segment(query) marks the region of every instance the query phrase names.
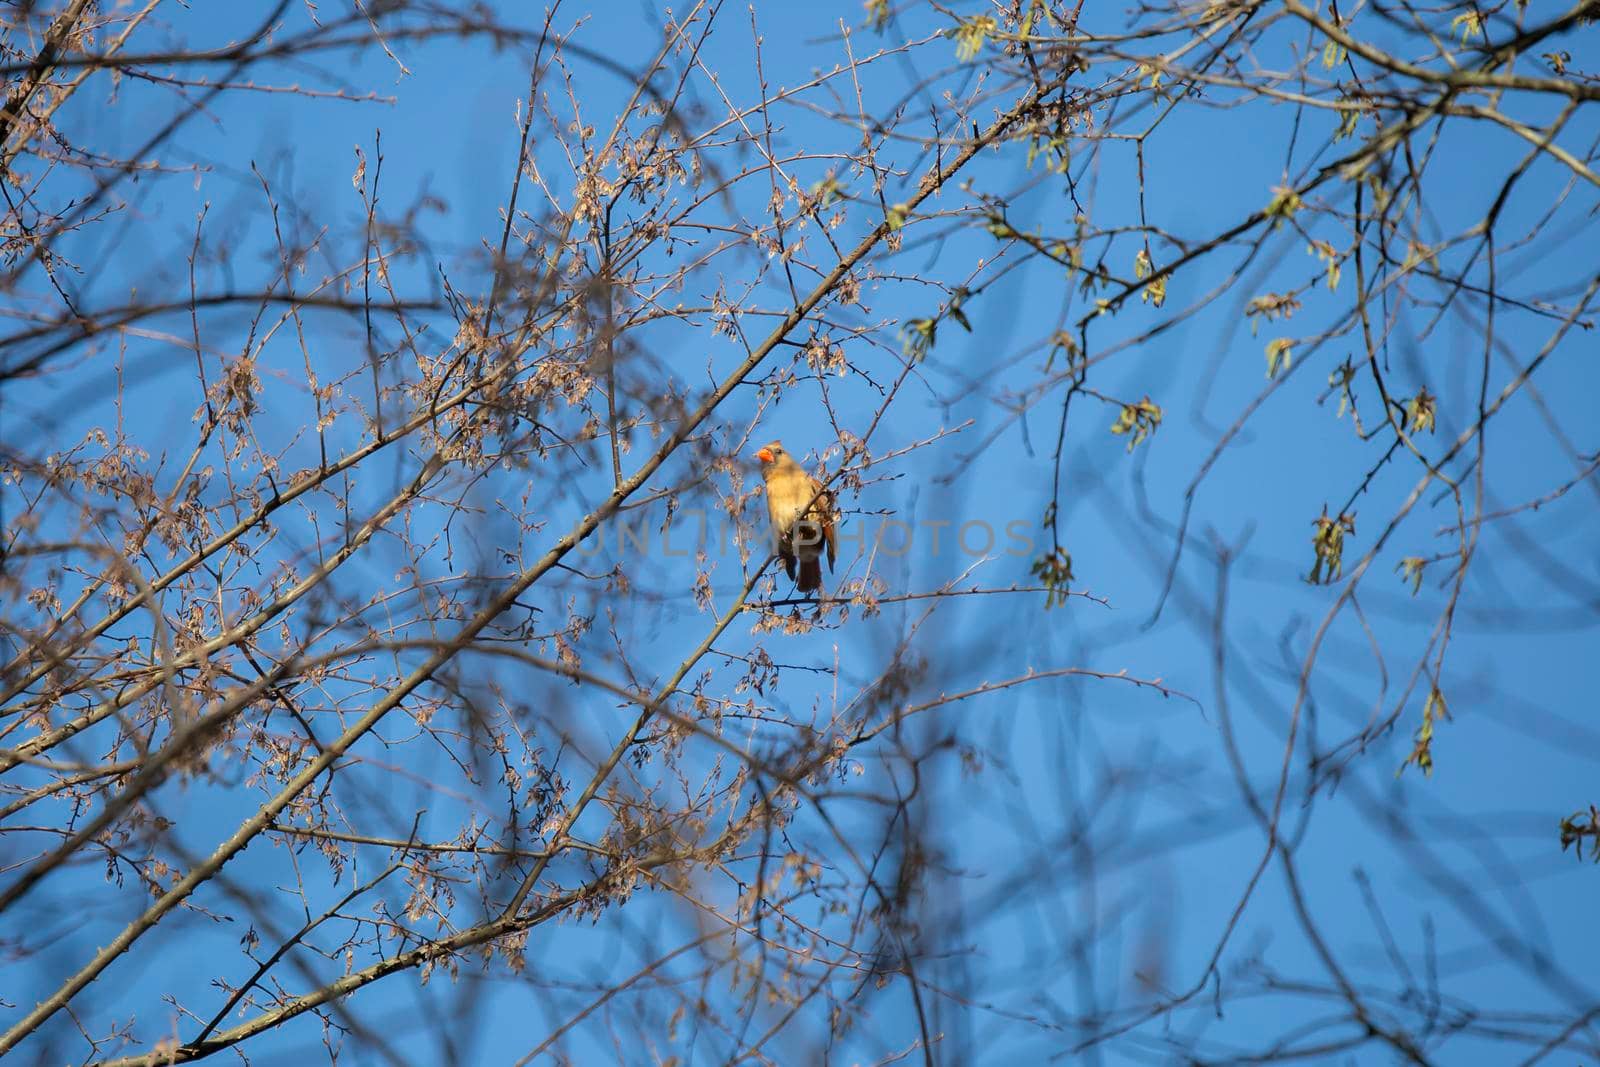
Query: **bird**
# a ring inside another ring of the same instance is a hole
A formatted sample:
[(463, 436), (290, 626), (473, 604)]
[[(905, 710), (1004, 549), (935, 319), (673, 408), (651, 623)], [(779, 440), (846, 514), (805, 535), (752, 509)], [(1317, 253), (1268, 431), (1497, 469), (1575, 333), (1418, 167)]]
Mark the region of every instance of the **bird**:
[(797, 463), (778, 441), (774, 440), (754, 453), (760, 461), (776, 548), (788, 575), (801, 593), (814, 593), (821, 588), (821, 555), (825, 544), (830, 572), (835, 564), (836, 546), (833, 495)]

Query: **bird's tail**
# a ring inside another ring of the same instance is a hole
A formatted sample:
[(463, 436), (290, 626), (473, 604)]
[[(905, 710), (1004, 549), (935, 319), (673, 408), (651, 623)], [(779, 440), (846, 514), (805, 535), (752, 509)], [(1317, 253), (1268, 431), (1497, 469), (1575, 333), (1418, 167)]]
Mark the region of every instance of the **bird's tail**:
[(797, 587), (800, 592), (813, 592), (821, 589), (822, 574), (820, 557), (807, 560), (800, 560)]

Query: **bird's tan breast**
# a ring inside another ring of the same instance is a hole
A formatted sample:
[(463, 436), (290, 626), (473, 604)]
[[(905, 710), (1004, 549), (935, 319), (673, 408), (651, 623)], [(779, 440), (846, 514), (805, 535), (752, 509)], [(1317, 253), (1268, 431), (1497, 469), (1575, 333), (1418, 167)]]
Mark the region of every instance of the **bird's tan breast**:
[(767, 485), (767, 501), (770, 519), (782, 531), (788, 531), (801, 516), (815, 495), (815, 488), (810, 478), (803, 475), (798, 477), (773, 477)]

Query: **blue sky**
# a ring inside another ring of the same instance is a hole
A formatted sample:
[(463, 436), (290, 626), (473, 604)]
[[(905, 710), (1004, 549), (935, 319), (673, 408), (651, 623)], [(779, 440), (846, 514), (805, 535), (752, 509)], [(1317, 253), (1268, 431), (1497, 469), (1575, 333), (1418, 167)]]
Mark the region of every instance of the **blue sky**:
[[(1348, 497), (1377, 456), (1319, 396), (1356, 340), (1306, 347), (1199, 488), (1171, 598), (1152, 626), (1185, 489), (1221, 434), (1268, 385), (1263, 346), (1275, 334), (1310, 335), (1349, 299), (1349, 267), (1341, 291), (1308, 296), (1303, 319), (1250, 332), (1233, 295), (1096, 367), (1090, 384), (1119, 400), (1149, 395), (1166, 409), (1160, 431), (1131, 454), (1109, 430), (1116, 409), (1076, 399), (1063, 464), (1063, 536), (1087, 599), (1045, 612), (1038, 596), (974, 597), (944, 605), (925, 623), (915, 602), (797, 638), (762, 637), (733, 628), (721, 648), (838, 669), (848, 685), (864, 685), (914, 627), (930, 661), (912, 700), (1062, 666), (1161, 679), (1193, 703), (1111, 680), (1056, 679), (980, 697), (908, 726), (910, 748), (953, 736), (986, 766), (967, 777), (954, 756), (936, 762), (914, 810), (939, 850), (922, 917), (929, 981), (969, 991), (980, 1007), (933, 998), (948, 1061), (1042, 1060), (1072, 1047), (1075, 1031), (1019, 1021), (1127, 1009), (1149, 998), (1135, 970), (1178, 990), (1198, 980), (1264, 848), (1231, 780), (1221, 733), (1230, 721), (1255, 790), (1275, 789), (1300, 661), (1337, 588), (1306, 585), (1313, 517)], [(1558, 852), (1558, 818), (1594, 801), (1595, 632), (1600, 585), (1592, 486), (1579, 486), (1517, 528), (1565, 571), (1530, 557), (1523, 542), (1490, 531), (1460, 607), (1441, 682), (1454, 719), (1439, 728), (1435, 775), (1396, 774), (1422, 712), (1425, 683), (1386, 732), (1303, 807), (1304, 756), (1296, 755), (1284, 825), (1297, 836), (1300, 879), (1330, 947), (1356, 980), (1401, 988), (1359, 886), (1368, 879), (1406, 964), (1419, 975), (1440, 960), (1440, 993), (1494, 1009), (1578, 1013), (1596, 1003), (1592, 977), (1600, 933), (1582, 920), (1600, 873)], [(429, 248), (396, 274), (402, 291), (433, 292), (441, 264), (464, 293), (483, 285), (481, 241), (497, 239), (528, 76), (526, 50), (444, 41), (397, 48), (409, 75), (379, 51), (305, 70), (303, 83), (392, 93), (392, 105), (232, 93), (183, 128), (161, 162), (216, 161), (204, 174), (152, 180), (138, 207), (71, 247), (92, 269), (76, 281), (89, 307), (172, 287), (205, 204), (209, 239), (225, 249), (201, 268), (210, 285), (248, 287), (276, 269), (252, 163), (268, 178), (286, 223), (359, 234), (362, 206), (351, 185), (359, 147), (374, 173), (381, 130), (383, 203), (399, 208), (428, 193), (447, 208), (423, 210)], [(994, 396), (1033, 381), (1045, 356), (1039, 340), (1086, 309), (1056, 270), (1034, 262), (968, 305), (971, 334), (950, 325), (871, 442), (876, 454), (970, 425), (881, 469), (845, 504), (848, 523), (1024, 520), (1034, 534), (1049, 493), (1059, 396), (1013, 421)], [(508, 1062), (523, 1056), (600, 987), (694, 936), (696, 917), (664, 895), (638, 895), (624, 909), (534, 932), (528, 956), (559, 991), (509, 979), (391, 978), (359, 993), (351, 1007), (408, 1062)], [(1382, 680), (1350, 611), (1329, 631), (1300, 730), (1324, 746), (1393, 708), (1447, 598), (1433, 571), (1415, 599), (1393, 571), (1401, 556), (1434, 554), (1452, 509), (1418, 508), (1375, 563), (1359, 600), (1391, 672)], [(1181, 111), (1147, 141), (1145, 200), (1153, 219), (1175, 232), (1202, 236), (1263, 205), (1284, 177), (1289, 108)], [(1226, 994), (1252, 985), (1251, 961), (1288, 980), (1327, 980), (1274, 864), (1255, 893), (1221, 963), (1222, 1016), (1197, 1007), (1089, 1054), (1105, 1064), (1161, 1061), (1176, 1033), (1210, 1056), (1328, 1012), (1309, 997)], [(238, 919), (176, 914), (91, 992), (95, 1013), (137, 1020), (147, 1040), (172, 1027), (165, 992), (214, 1011), (213, 971), (241, 974), (244, 905), (217, 887), (200, 904)], [(426, 574), (503, 573), (517, 534), (494, 510), (532, 482), (550, 523), (519, 546), (532, 551), (564, 530), (607, 486), (603, 462), (552, 487), (528, 470), (499, 471), (467, 494), (483, 510), (421, 561)], [(1424, 336), (1425, 317), (1408, 312), (1389, 352), (1393, 380), (1440, 396), (1438, 448), (1471, 419), (1482, 334), (1453, 314)], [(839, 60), (838, 22), (856, 27), (857, 54), (943, 23), (926, 17), (873, 37), (855, 3), (756, 6), (768, 83), (790, 85)], [(57, 946), (6, 999), (25, 1004), (77, 966), (138, 906), (87, 870), (58, 875), (61, 897), (34, 901), (35, 927)], [(171, 444), (170, 466), (192, 447), (198, 401), (188, 352), (161, 335), (128, 339), (125, 423), (135, 438)], [(897, 322), (934, 312), (943, 298), (915, 276), (959, 280), (998, 244), (978, 227), (889, 261), (910, 279), (871, 286), (866, 299), (886, 348), (851, 348), (862, 370), (892, 377)], [(637, 598), (618, 605), (636, 660), (659, 682), (710, 625), (692, 602), (690, 564), (653, 558), (633, 573)], [(1446, 233), (1481, 215), (1521, 141), (1448, 126), (1427, 185), (1429, 210)], [(1576, 474), (1526, 395), (1491, 425), (1490, 511), (1545, 494)], [(8, 389), (4, 435), (71, 442), (111, 418), (105, 353), (73, 374), (70, 408), (60, 379)], [(452, 832), (480, 797), (443, 798), (428, 786), (436, 755), (414, 752), (359, 769), (373, 832), (398, 833), (424, 807), (423, 831)], [(1538, 244), (1506, 253), (1503, 281), (1527, 292), (1587, 281), (1596, 272), (1592, 188), (1576, 193)], [(754, 394), (737, 394), (712, 421), (712, 448), (781, 437), (795, 453), (827, 448), (816, 381), (806, 379), (759, 415)], [(1596, 451), (1594, 338), (1575, 330), (1536, 378), (1540, 397), (1583, 455)], [(638, 365), (693, 390), (737, 363), (743, 350), (709, 330), (660, 325), (641, 332)], [(159, 800), (195, 856), (232, 830), (257, 794), (224, 781), (167, 788)], [(833, 583), (877, 575), (895, 592), (937, 589), (974, 561), (921, 540), (906, 558), (841, 558)], [(904, 982), (891, 982), (834, 1052), (839, 1062), (872, 1062), (910, 1044), (917, 1032)], [(66, 126), (114, 152), (141, 140), (130, 109), (173, 106), (166, 93), (128, 81), (115, 102), (79, 97)], [(574, 39), (630, 66), (656, 47), (660, 8), (597, 8)], [(265, 424), (285, 443), (314, 415), (297, 379), (301, 351), (286, 334), (269, 348)], [(755, 92), (751, 15), (726, 8), (702, 56), (735, 101)], [(1112, 143), (1080, 192), (1098, 225), (1129, 221), (1137, 209), (1132, 151)], [(1133, 305), (1091, 333), (1102, 349), (1184, 309), (1224, 277), (1205, 264), (1171, 279), (1164, 310)], [(1415, 462), (1388, 467), (1359, 502), (1351, 559), (1363, 552), (1418, 479)], [(866, 795), (911, 788), (899, 772), (868, 756), (829, 807), (868, 838), (876, 814)], [(364, 362), (359, 322), (312, 317), (307, 341), (327, 377)], [(226, 885), (273, 899), (286, 878), (286, 849), (259, 841), (227, 869)], [(781, 143), (817, 154), (850, 148), (847, 130), (799, 107), (782, 112)], [(1014, 225), (1065, 234), (1072, 214), (1059, 183), (1045, 182), (1012, 202)], [(1262, 289), (1287, 289), (1320, 271), (1301, 237), (1276, 236)], [(1562, 179), (1539, 165), (1507, 207), (1504, 232), (1519, 235), (1550, 203)], [(600, 125), (630, 87), (581, 59), (572, 66), (583, 109)], [(172, 16), (191, 44), (221, 44), (240, 33), (239, 10), (213, 6)], [(793, 720), (829, 706), (830, 687), (797, 670), (784, 675), (773, 702)], [(297, 1062), (321, 1034), (306, 1019), (251, 1046), (253, 1063)], [(879, 397), (856, 373), (828, 384), (843, 424), (862, 433)], [(1218, 544), (1232, 545), (1223, 689), (1213, 676)], [(1498, 336), (1525, 363), (1551, 332), (1548, 320), (1504, 312)], [(606, 745), (632, 716), (592, 697), (572, 743)], [(421, 463), (414, 449), (358, 480), (357, 503), (373, 505)], [(398, 584), (402, 552), (377, 542), (355, 572), (375, 589)], [(1007, 189), (1030, 180), (1018, 149), (976, 167), (979, 187)], [(1029, 585), (1027, 559), (996, 553), (969, 582)], [(232, 312), (205, 320), (207, 347), (237, 352), (249, 319)], [(334, 901), (370, 869), (333, 879), (306, 862), (313, 900)], [(710, 1032), (692, 1044), (621, 1056), (714, 1058), (724, 1048)], [(893, 97), (911, 72), (888, 61), (867, 77), (867, 91)], [(1474, 1040), (1450, 1047), (1449, 1063), (1500, 1062), (1503, 1048)], [(606, 602), (575, 583), (543, 597), (541, 611)], [(618, 1056), (586, 1029), (566, 1047), (577, 1063)], [(582, 647), (586, 664), (611, 675), (609, 640), (599, 627)], [(710, 83), (697, 75), (691, 126), (721, 112)], [(829, 839), (816, 819), (797, 820), (796, 845), (827, 854)], [(539, 146), (558, 197), (572, 190), (556, 146)], [(721, 559), (712, 577), (723, 598), (742, 581), (738, 559)], [(1289, 173), (1309, 165), (1327, 125), (1305, 132)], [(1066, 970), (1072, 933), (1086, 926), (1098, 939)], [(309, 528), (287, 528), (274, 553), (310, 542)], [(936, 41), (916, 61), (929, 71), (952, 47)], [(1133, 245), (1115, 245), (1111, 267), (1129, 274)], [(841, 231), (852, 236), (877, 220), (862, 210)], [(354, 441), (348, 419), (329, 438), (336, 449)], [(369, 1047), (347, 1050), (352, 1063), (384, 1061)], [(762, 197), (746, 191), (737, 210), (759, 214)], [(641, 432), (630, 455), (636, 464), (654, 442)], [(438, 1021), (470, 1007), (473, 1027)], [(795, 1029), (820, 1042), (820, 1018)], [(1421, 837), (1396, 836), (1393, 812)], [(184, 315), (159, 324), (185, 338)], [(309, 435), (291, 453), (313, 462)], [(441, 348), (454, 324), (433, 320)]]

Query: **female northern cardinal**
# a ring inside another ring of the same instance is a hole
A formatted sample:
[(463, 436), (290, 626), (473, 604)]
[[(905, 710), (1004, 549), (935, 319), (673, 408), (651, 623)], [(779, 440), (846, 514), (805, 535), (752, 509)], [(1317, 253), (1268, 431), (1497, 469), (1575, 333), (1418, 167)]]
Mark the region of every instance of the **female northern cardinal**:
[[(833, 568), (836, 553), (833, 497), (792, 458), (777, 440), (757, 450), (756, 455), (761, 462), (769, 512), (778, 553), (788, 575), (802, 593), (818, 591), (821, 586), (820, 554), (825, 541), (830, 572)], [(795, 568), (797, 559), (799, 563), (798, 580)]]

